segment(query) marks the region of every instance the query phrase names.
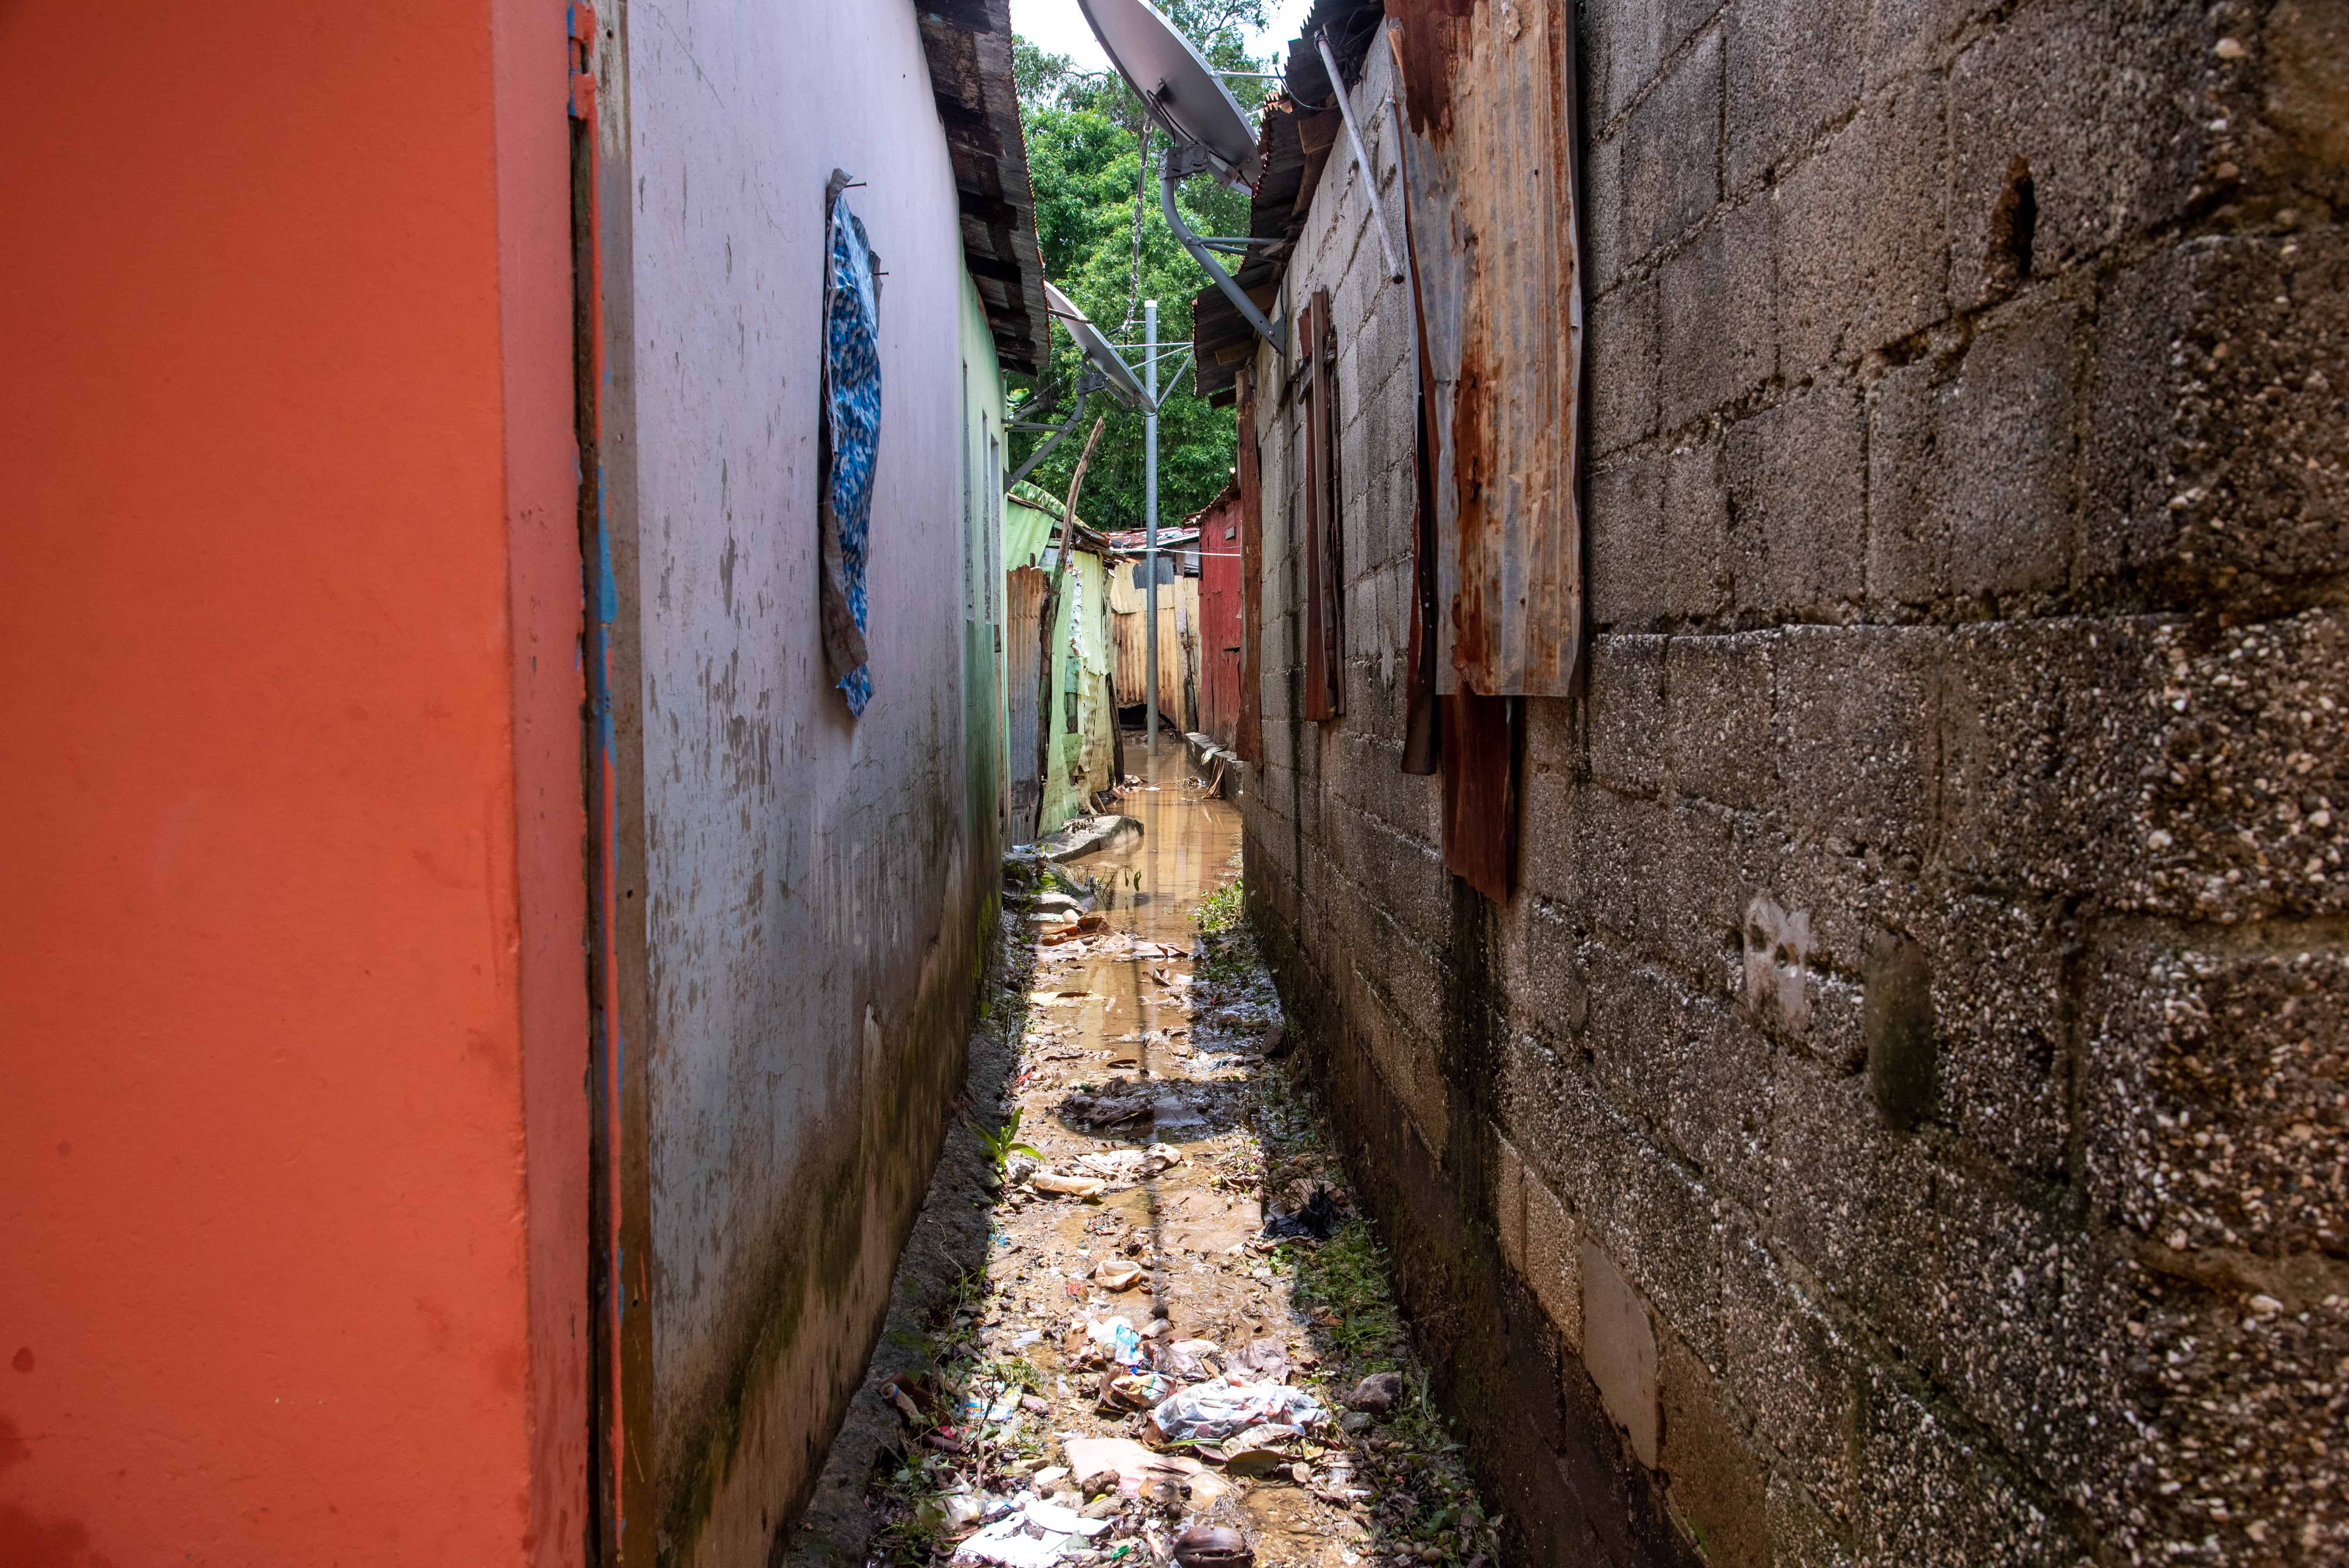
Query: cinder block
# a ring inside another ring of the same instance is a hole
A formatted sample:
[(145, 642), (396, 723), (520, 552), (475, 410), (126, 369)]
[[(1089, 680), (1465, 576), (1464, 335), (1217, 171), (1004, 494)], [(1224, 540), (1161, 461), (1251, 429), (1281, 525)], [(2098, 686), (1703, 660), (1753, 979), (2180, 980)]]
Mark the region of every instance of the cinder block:
[(1717, 615), (1728, 608), (1730, 594), (1727, 494), (1719, 438), (1708, 431), (1675, 445), (1664, 454), (1661, 529), (1664, 554), (1659, 579), (1662, 590), (1660, 604), (1664, 614), (1682, 623)]
[(1786, 630), (1775, 654), (1778, 773), (1785, 784), (1786, 810), (1798, 836), (1864, 847), (1895, 860), (1920, 860), (1932, 845), (1939, 764), (1940, 674), (1946, 639), (1936, 628), (1795, 627)]
[(1612, 634), (1593, 638), (1588, 649), (1588, 728), (1592, 776), (1619, 789), (1651, 793), (1662, 786), (1665, 711), (1664, 679), (1666, 640), (1661, 636)]
[(1740, 0), (1728, 13), (1725, 101), (1729, 107), (1726, 160), (1730, 189), (1739, 191), (1759, 181), (1765, 171), (1803, 148), (1820, 127), (1842, 115), (1858, 96), (1861, 80), (1864, 0)]
[(1595, 1203), (1607, 1199), (1619, 1171), (1638, 1151), (1629, 1125), (1599, 1092), (1588, 1073), (1578, 1044), (1562, 1045), (1552, 1036), (1529, 1032), (1515, 1036), (1504, 1056), (1497, 1101), (1502, 1121), (1526, 1164), (1588, 1224)]
[(1583, 37), (1583, 65), (1592, 108), (1591, 121), (1594, 128), (1614, 119), (1651, 78), (1663, 57), (1664, 9), (1646, 0), (1601, 0), (1578, 9)]
[[(1693, 998), (1671, 977), (1645, 968), (1601, 960), (1591, 966), (1589, 1034), (1594, 1072), (1613, 1100), (1652, 1122), (1713, 1189), (1757, 1206), (1767, 1199), (1772, 1055), (1767, 1042), (1718, 1002)], [(1709, 1340), (1702, 1327), (1688, 1330)]]
[(2020, 8), (1958, 57), (1950, 70), (1951, 293), (1962, 305), (1977, 303), (1995, 290), (1997, 211), (2018, 158), (2031, 170), (2035, 213), (2030, 274), (2044, 275), (2178, 217), (2195, 197), (2216, 135), (2197, 108), (2209, 88), (2218, 26), (2200, 7), (2130, 4), (2124, 0), (2044, 0)]
[(1852, 1568), (1848, 1527), (1831, 1521), (1815, 1501), (1782, 1471), (1774, 1471), (1769, 1478), (1766, 1507), (1775, 1568)]
[(1875, 391), (1869, 433), (1868, 593), (1872, 600), (1920, 603), (1948, 594), (1992, 598), (2002, 611), (2043, 601), (2066, 584), (2070, 552), (2074, 402), (2071, 390), (2078, 312), (2067, 303), (2048, 299), (2004, 313), (1984, 327), (1954, 366), (1919, 361), (1892, 371)]
[(1579, 1228), (1575, 1217), (1536, 1173), (1525, 1172), (1522, 1186), (1525, 1260), (1519, 1273), (1571, 1352), (1580, 1355), (1585, 1342), (1582, 1316)]
[(1655, 1333), (1643, 1300), (1604, 1251), (1586, 1239), (1579, 1247), (1584, 1344), (1582, 1357), (1607, 1410), (1623, 1430), (1631, 1451), (1640, 1463), (1652, 1469), (1658, 1464), (1660, 1445), (1659, 1364)]
[(1661, 422), (1665, 429), (1678, 429), (1700, 417), (1734, 404), (1777, 371), (1774, 308), (1775, 279), (1770, 227), (1775, 209), (1765, 197), (1724, 208), (1681, 249), (1665, 259), (1659, 274)]
[(1502, 970), (1510, 1009), (1509, 1025), (1512, 1034), (1539, 1033), (1555, 1041), (1581, 1039), (1588, 1026), (1588, 995), (1579, 956), (1581, 935), (1565, 909), (1551, 899), (1537, 895), (1514, 900), (1505, 917), (1502, 945)]
[(1607, 1173), (1607, 1184), (1577, 1205), (1587, 1230), (1639, 1284), (1661, 1322), (1671, 1326), (1710, 1368), (1722, 1365), (1720, 1300), (1725, 1204), (1718, 1191), (1684, 1173), (1670, 1156), (1634, 1127), (1628, 1133), (1625, 1161)]
[(1579, 829), (1576, 872), (1565, 892), (1592, 926), (1611, 932), (1632, 952), (1653, 954), (1661, 951), (1666, 942), (1665, 914), (1651, 886), (1658, 847), (1669, 841), (1671, 808), (1651, 798), (1625, 794), (1594, 782), (1584, 786), (1576, 814)]
[(1666, 1334), (1661, 1346), (1659, 1398), (1661, 1412), (1659, 1463), (1667, 1479), (1666, 1501), (1669, 1514), (1691, 1543), (1697, 1545), (1707, 1568), (1769, 1568), (1773, 1561), (1769, 1534), (1764, 1472), (1727, 1408), (1717, 1379), (1674, 1335)]
[(1621, 275), (1624, 260), (1624, 219), (1629, 192), (1623, 180), (1623, 138), (1619, 133), (1594, 135), (1583, 156), (1583, 181), (1577, 192), (1581, 203), (1579, 216), (1589, 262), (1589, 273), (1586, 284), (1586, 297), (1601, 297), (1615, 287)]
[(1940, 1418), (1889, 1371), (1872, 1367), (1865, 1379), (1865, 1414), (1854, 1533), (1857, 1562), (1930, 1568), (1976, 1568), (1991, 1563), (2010, 1568), (2072, 1568), (2094, 1558), (2088, 1543), (2073, 1539), (2052, 1511), (2054, 1506), (2017, 1483), (2012, 1474), (1947, 1421)]
[(1816, 1298), (1779, 1263), (1755, 1235), (1732, 1241), (1723, 1276), (1725, 1378), (1732, 1398), (1752, 1417), (1757, 1436), (1782, 1456), (1786, 1472), (1835, 1517), (1847, 1518), (1852, 1477), (1848, 1460), (1857, 1422), (1855, 1371), (1860, 1357)]
[(1590, 470), (1586, 531), (1589, 542), (1588, 595), (1592, 620), (1598, 629), (1628, 632), (1655, 628), (1668, 613), (1663, 587), (1671, 581), (1671, 564), (1661, 511), (1665, 459), (1655, 447), (1635, 448), (1599, 461)]
[(1954, 897), (1924, 905), (1914, 923), (1929, 965), (1938, 1119), (1979, 1150), (2023, 1172), (2060, 1177), (2064, 1169), (2070, 1123), (2064, 1088), (2064, 964), (2075, 935), (2054, 911), (1997, 899)]
[(1590, 440), (1594, 453), (1610, 453), (1641, 438), (1655, 428), (1658, 402), (1656, 294), (1652, 279), (1624, 283), (1592, 304), (1587, 322), (1589, 342)]
[(1624, 135), (1623, 174), (1626, 200), (1622, 237), (1627, 264), (1672, 241), (1700, 221), (1720, 199), (1719, 158), (1723, 48), (1719, 29), (1702, 36), (1660, 77), (1651, 93), (1631, 111)]
[(1927, 1353), (1912, 1358), (2041, 1483), (2062, 1492), (2089, 1484), (2125, 1455), (2130, 1442), (2124, 1373), (2114, 1350), (2127, 1341), (2132, 1284), (2127, 1267), (2042, 1195), (1951, 1164), (1938, 1171), (1933, 1187), (1942, 1256), (1932, 1303), (1940, 1325)]
[(1775, 1078), (1771, 1156), (1775, 1182), (1768, 1218), (1771, 1235), (1826, 1292), (1918, 1360), (1934, 1355), (1942, 1326), (1933, 1305), (1942, 1275), (1940, 1229), (1932, 1202), (1934, 1171), (1918, 1140), (1883, 1129), (1859, 1078), (1832, 1076), (1804, 1061), (1782, 1059)]
[(2290, 587), (2337, 571), (2349, 548), (2349, 239), (2327, 232), (2282, 239), (2206, 239), (2167, 249), (2117, 275), (2101, 302), (2089, 429), (2083, 575), (2140, 604), (2197, 606), (2215, 600), (2271, 612)]
[(1873, 94), (1903, 77), (1945, 63), (1956, 53), (1957, 40), (1969, 23), (2002, 8), (1998, 0), (1871, 0), (1863, 31), (1864, 90)]
[(1840, 356), (1850, 361), (1906, 337), (1944, 316), (1948, 260), (1944, 224), (1942, 96), (1936, 78), (1916, 78), (1868, 102), (1818, 149), (1784, 171), (1774, 185), (1780, 366), (1789, 380)]
[(1673, 637), (1666, 654), (1669, 749), (1674, 790), (1729, 806), (1757, 810), (1772, 800), (1776, 785), (1772, 741), (1775, 709), (1775, 676), (1772, 657), (1777, 634), (1761, 633), (1713, 637)]
[(2276, 1284), (2273, 1294), (2244, 1280), (2205, 1290), (2179, 1280), (2148, 1276), (2130, 1329), (2136, 1431), (2107, 1475), (2081, 1489), (2083, 1504), (2116, 1553), (2142, 1562), (2334, 1563), (2349, 1559), (2349, 1511), (2341, 1498), (2338, 1460), (2342, 1367), (2349, 1359), (2349, 1295)]
[(2206, 1248), (2340, 1253), (2349, 1249), (2349, 954), (2332, 947), (2245, 952), (2167, 945), (2149, 940), (2116, 943), (2100, 954), (2085, 1006), (2086, 1053), (2082, 1077), (2087, 1180), (2095, 1209), (2177, 1252)]
[(1863, 596), (1866, 526), (1866, 439), (1857, 391), (1849, 383), (1838, 379), (1790, 390), (1780, 403), (1731, 427), (1725, 438), (1724, 460), (1732, 513), (1730, 538), (1734, 599), (1740, 608), (1774, 615), (1811, 620), (1841, 620), (1853, 614)]
[[(1974, 628), (1955, 640), (1946, 689), (1951, 756), (1947, 773), (1952, 832), (2008, 831), (1996, 845), (1950, 839), (1950, 858), (1971, 872), (1995, 863), (2010, 884), (2057, 892), (2085, 882), (2115, 906), (2222, 922), (2349, 910), (2338, 805), (2349, 797), (2349, 615), (2319, 609), (2283, 621), (2220, 627), (2154, 621), (2045, 623), (2032, 628)], [(2016, 661), (2026, 647), (2039, 655), (2032, 665)]]

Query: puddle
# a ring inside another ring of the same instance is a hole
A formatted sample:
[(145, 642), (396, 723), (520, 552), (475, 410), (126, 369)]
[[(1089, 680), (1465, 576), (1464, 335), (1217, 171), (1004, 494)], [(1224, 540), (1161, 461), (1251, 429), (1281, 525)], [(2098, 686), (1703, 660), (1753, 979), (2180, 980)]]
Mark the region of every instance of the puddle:
[[(794, 1543), (800, 1563), (970, 1563), (999, 1547), (1016, 1512), (1060, 1521), (1077, 1509), (1108, 1528), (1045, 1541), (1032, 1532), (1009, 1551), (1065, 1565), (1166, 1563), (1184, 1528), (1206, 1522), (1242, 1530), (1261, 1568), (1491, 1561), (1495, 1534), (1419, 1379), (1369, 1225), (1355, 1219), (1324, 1243), (1265, 1239), (1268, 1214), (1297, 1210), (1309, 1189), (1342, 1196), (1342, 1180), (1297, 1062), (1262, 1055), (1281, 1016), (1276, 994), (1237, 918), (1240, 824), (1236, 809), (1190, 785), (1184, 747), (1171, 741), (1118, 809), (1144, 823), (1140, 841), (1071, 862), (1101, 889), (1104, 931), (1039, 951), (1007, 975), (993, 1002), (1018, 1025), (1005, 1113), (1031, 1155), (1012, 1153), (974, 1265), (952, 1298), (933, 1309), (916, 1353), (876, 1353), (860, 1418), (887, 1400), (858, 1521), (841, 1509)], [(1149, 1418), (1171, 1393), (1211, 1390), (1225, 1383), (1288, 1382), (1321, 1418), (1298, 1429), (1262, 1426), (1220, 1448), (1170, 1440)], [(1071, 1460), (1140, 1440), (1158, 1457), (1120, 1481), (1072, 1473)], [(1408, 1396), (1374, 1415), (1344, 1408), (1364, 1374), (1402, 1371)], [(954, 1191), (943, 1165), (925, 1217), (990, 1201), (972, 1184)], [(1084, 1196), (1038, 1191), (1037, 1173), (1102, 1188)], [(1130, 736), (1128, 764), (1148, 767)]]

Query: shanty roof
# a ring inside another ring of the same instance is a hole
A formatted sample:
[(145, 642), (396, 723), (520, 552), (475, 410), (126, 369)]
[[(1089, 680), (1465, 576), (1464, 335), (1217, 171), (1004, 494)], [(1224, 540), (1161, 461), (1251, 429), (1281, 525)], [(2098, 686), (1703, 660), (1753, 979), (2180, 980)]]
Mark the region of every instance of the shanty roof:
[[(1316, 0), (1300, 36), (1290, 43), (1284, 88), (1266, 104), (1259, 136), (1259, 178), (1251, 201), (1249, 236), (1258, 241), (1232, 276), (1260, 310), (1270, 311), (1332, 147), (1342, 131), (1342, 120), (1315, 38), (1326, 27), (1340, 71), (1350, 85), (1357, 80), (1383, 11), (1381, 0)], [(1217, 286), (1211, 286), (1194, 297), (1195, 383), (1212, 405), (1231, 402), (1237, 368), (1255, 352), (1255, 332)]]
[(1013, 71), (1013, 36), (1007, 0), (926, 0), (916, 10), (937, 108), (947, 140), (958, 197), (965, 263), (985, 307), (999, 358), (1008, 368), (1035, 374), (1049, 361), (1049, 313), (1043, 292), (1044, 270), (1035, 227), (1035, 210)]
[[(1022, 480), (1007, 493), (1007, 501), (1041, 512), (1057, 525), (1064, 521), (1066, 510), (1063, 500), (1029, 480)], [(1088, 524), (1080, 516), (1075, 524), (1076, 549), (1079, 552), (1107, 553), (1112, 552), (1114, 536), (1106, 534)]]

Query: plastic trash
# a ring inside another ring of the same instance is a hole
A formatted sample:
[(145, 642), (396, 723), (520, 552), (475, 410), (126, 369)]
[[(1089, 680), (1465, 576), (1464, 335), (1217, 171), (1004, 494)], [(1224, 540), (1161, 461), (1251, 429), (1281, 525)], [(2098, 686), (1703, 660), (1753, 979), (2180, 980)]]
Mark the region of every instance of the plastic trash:
[(1276, 1213), (1266, 1224), (1262, 1233), (1267, 1238), (1326, 1240), (1342, 1224), (1348, 1216), (1325, 1188), (1316, 1188), (1303, 1206), (1287, 1214)]
[(1138, 1264), (1123, 1262), (1103, 1262), (1096, 1266), (1093, 1276), (1095, 1283), (1109, 1291), (1123, 1292), (1140, 1283), (1143, 1276), (1143, 1271)]
[(1110, 1528), (1108, 1521), (1091, 1520), (1071, 1510), (1031, 1497), (1015, 1512), (1008, 1514), (967, 1538), (952, 1553), (955, 1561), (991, 1563), (1005, 1568), (1046, 1568), (1085, 1548), (1088, 1539)]
[(1216, 1441), (1257, 1426), (1286, 1426), (1301, 1431), (1326, 1421), (1329, 1413), (1309, 1392), (1281, 1383), (1233, 1384), (1222, 1377), (1175, 1392), (1152, 1409), (1151, 1422), (1164, 1438), (1172, 1440)]
[(1050, 1171), (1037, 1171), (1030, 1179), (1030, 1185), (1037, 1191), (1081, 1197), (1096, 1197), (1106, 1189), (1107, 1183), (1103, 1178), (1071, 1176)]
[(1266, 1383), (1286, 1383), (1291, 1368), (1281, 1340), (1268, 1337), (1256, 1339), (1226, 1358), (1227, 1377), (1232, 1382)]
[(1140, 1336), (1127, 1318), (1121, 1315), (1086, 1325), (1090, 1342), (1110, 1358), (1129, 1368), (1143, 1366), (1144, 1358)]

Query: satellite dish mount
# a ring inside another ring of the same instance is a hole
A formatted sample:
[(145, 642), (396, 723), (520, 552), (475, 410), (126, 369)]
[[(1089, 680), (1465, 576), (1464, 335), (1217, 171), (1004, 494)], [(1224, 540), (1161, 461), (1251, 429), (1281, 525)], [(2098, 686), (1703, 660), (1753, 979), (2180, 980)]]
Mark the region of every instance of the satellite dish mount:
[(1251, 326), (1266, 338), (1278, 337), (1275, 327), (1210, 253), (1209, 244), (1183, 221), (1174, 196), (1179, 181), (1202, 171), (1239, 191), (1252, 190), (1258, 168), (1257, 136), (1222, 80), (1149, 0), (1079, 0), (1080, 7), (1105, 53), (1172, 144), (1161, 165), (1162, 211), (1170, 229)]

